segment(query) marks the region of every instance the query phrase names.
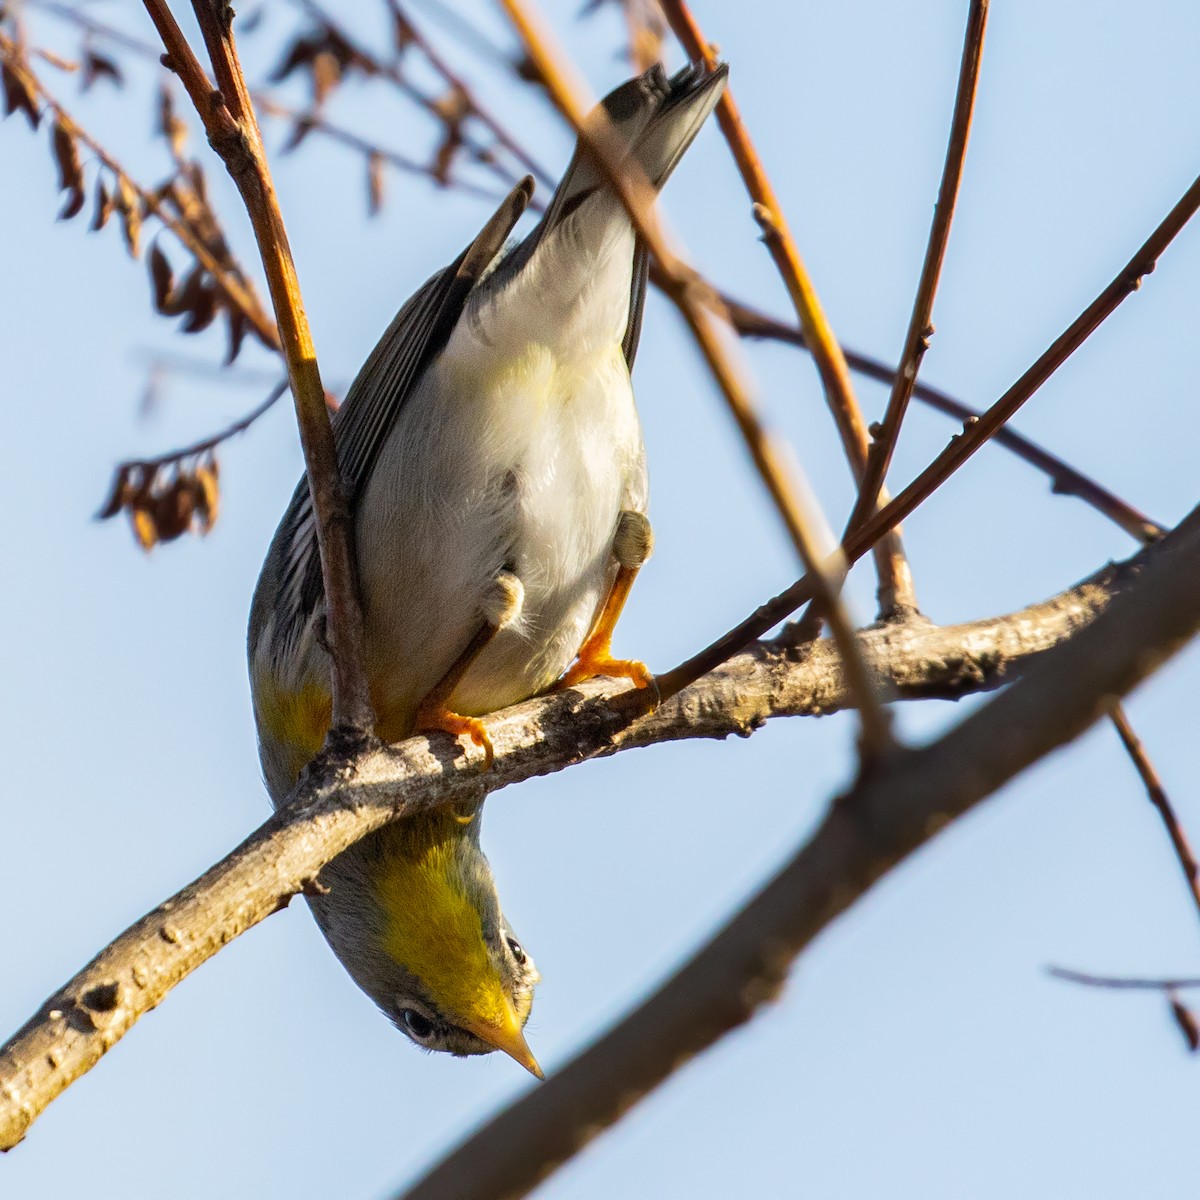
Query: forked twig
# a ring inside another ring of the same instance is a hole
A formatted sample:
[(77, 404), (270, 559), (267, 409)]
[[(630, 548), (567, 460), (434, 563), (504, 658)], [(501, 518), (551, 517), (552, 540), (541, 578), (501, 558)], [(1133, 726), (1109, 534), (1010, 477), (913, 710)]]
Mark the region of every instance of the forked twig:
[[(1200, 181), (1198, 177), (1108, 286), (1089, 305), (1004, 394), (949, 443), (943, 452), (895, 497), (843, 540), (842, 550), (850, 564), (858, 560), (883, 533), (908, 516), (993, 437), (1020, 408), (1125, 299), (1140, 287), (1143, 277), (1153, 271), (1159, 257), (1200, 206)], [(701, 676), (783, 620), (814, 596), (813, 583), (804, 576), (703, 650), (656, 679), (664, 698)]]
[[(726, 89), (717, 107), (717, 119), (754, 207), (754, 215), (763, 233), (764, 242), (784, 282), (818, 372), (826, 398), (855, 481), (861, 483), (867, 462), (869, 440), (866, 423), (854, 392), (845, 357), (829, 323), (768, 176), (736, 104), (731, 88)], [(917, 609), (912, 578), (898, 530), (893, 530), (874, 548), (881, 614), (887, 616)], [(683, 0), (661, 0), (665, 16), (690, 57), (715, 66), (716, 54)]]
[(875, 511), (928, 342), (933, 333), (932, 312), (963, 171), (977, 89), (988, 11), (988, 0), (971, 0), (967, 23), (948, 144), (924, 261), (901, 356), (881, 426), (870, 452), (859, 494), (846, 528), (851, 530)]
[[(1166, 531), (1164, 526), (1153, 520), (1107, 488), (1052, 453), (1011, 428), (1003, 427), (992, 436), (994, 444), (1003, 447), (1049, 477), (1054, 494), (1075, 496), (1115, 523), (1133, 538), (1145, 544), (1160, 538)], [(734, 326), (743, 337), (777, 341), (807, 349), (801, 329), (776, 319), (723, 293), (720, 298)], [(919, 381), (914, 388), (914, 397), (940, 413), (965, 423), (977, 422), (981, 413), (940, 389)], [(897, 372), (881, 360), (844, 346), (846, 361), (853, 371), (882, 383), (892, 384)]]

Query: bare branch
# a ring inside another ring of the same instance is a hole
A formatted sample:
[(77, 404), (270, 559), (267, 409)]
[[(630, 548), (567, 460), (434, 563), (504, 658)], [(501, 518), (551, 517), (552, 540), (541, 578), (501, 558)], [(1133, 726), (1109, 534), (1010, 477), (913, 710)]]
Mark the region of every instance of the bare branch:
[(988, 12), (988, 0), (971, 0), (948, 144), (926, 252), (901, 357), (881, 427), (872, 446), (859, 494), (846, 528), (850, 530), (875, 511), (924, 354), (933, 333), (932, 314), (937, 287), (945, 255), (967, 149), (976, 93)]
[(520, 1098), (457, 1148), (404, 1195), (404, 1200), (444, 1200), (469, 1194), (473, 1200), (523, 1196), (691, 1058), (749, 1019), (780, 992), (794, 957), (886, 873), (949, 824), (1047, 753), (1077, 737), (1104, 715), (1110, 697), (1124, 695), (1165, 662), (1200, 629), (1200, 517), (1199, 508), (1163, 542), (1172, 548), (1096, 621), (1030, 669), (1027, 676), (926, 748), (899, 752), (884, 771), (867, 771), (846, 794), (836, 798), (812, 839), (697, 954), (625, 1018), (535, 1090)]
[(1143, 744), (1130, 725), (1122, 706), (1118, 703), (1113, 705), (1110, 716), (1125, 749), (1133, 763), (1146, 790), (1149, 799), (1161, 817), (1196, 908), (1200, 913), (1200, 870), (1186, 834)]
[(1063, 981), (1100, 989), (1156, 991), (1170, 993), (1176, 991), (1200, 987), (1200, 978), (1186, 977), (1148, 978), (1103, 976), (1055, 966), (1047, 967), (1047, 974)]
[[(742, 118), (731, 89), (727, 88), (717, 108), (718, 122), (752, 201), (763, 239), (784, 282), (822, 382), (823, 391), (856, 482), (862, 480), (867, 461), (869, 443), (866, 423), (855, 395), (845, 357), (829, 323), (768, 176)], [(897, 528), (878, 544), (874, 551), (879, 582), (880, 610), (885, 615), (917, 609), (911, 573)], [(716, 54), (683, 0), (663, 0), (664, 13), (690, 58), (716, 65)]]
[[(848, 533), (841, 547), (849, 563), (854, 563), (886, 532), (904, 519), (976, 453), (1130, 294), (1139, 289), (1143, 277), (1154, 269), (1157, 259), (1200, 206), (1200, 181), (1198, 177), (1112, 282), (997, 401), (959, 435), (912, 482), (857, 529)], [(664, 698), (697, 679), (773, 627), (814, 596), (813, 582), (804, 576), (705, 649), (656, 680)]]
[[(52, 997), (0, 1051), (0, 1149), (14, 1146), (48, 1103), (99, 1060), (143, 1014), (159, 1004), (172, 987), (236, 936), (281, 907), (316, 878), (322, 866), (350, 845), (392, 820), (480, 796), (581, 761), (662, 742), (699, 737), (748, 736), (774, 716), (826, 714), (848, 706), (848, 691), (839, 653), (827, 640), (798, 648), (764, 644), (740, 655), (648, 715), (640, 716), (640, 691), (610, 693), (611, 682), (594, 681), (527, 702), (485, 719), (496, 752), (492, 770), (483, 774), (449, 735), (417, 736), (396, 747), (367, 752), (345, 769), (319, 758), (281, 809), (220, 864), (127, 930)], [(894, 696), (905, 698), (954, 697), (998, 687), (1018, 676), (1032, 660), (1085, 629), (1172, 551), (1179, 535), (1147, 548), (1127, 564), (1110, 567), (1053, 599), (1007, 617), (942, 629), (921, 621), (885, 624), (859, 634), (863, 655)]]
[[(1166, 528), (1099, 483), (1013, 429), (1003, 427), (993, 435), (992, 441), (1013, 453), (1049, 477), (1054, 494), (1075, 496), (1091, 506), (1140, 542), (1148, 543), (1162, 536)], [(743, 337), (778, 341), (808, 349), (801, 330), (776, 319), (726, 294), (719, 296), (734, 326)], [(942, 390), (918, 381), (914, 390), (914, 397), (941, 413), (962, 422), (974, 423), (982, 414)], [(896, 371), (881, 360), (843, 346), (847, 362), (853, 371), (885, 384), (894, 383)]]

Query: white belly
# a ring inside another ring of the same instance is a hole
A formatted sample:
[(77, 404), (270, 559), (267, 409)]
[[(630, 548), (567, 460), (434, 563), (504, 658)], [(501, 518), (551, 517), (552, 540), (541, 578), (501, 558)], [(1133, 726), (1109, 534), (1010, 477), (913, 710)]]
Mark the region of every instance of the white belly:
[[(480, 626), (483, 600), (498, 571), (513, 570), (525, 588), (521, 617), (497, 635), (466, 673), (448, 705), (463, 714), (479, 714), (524, 699), (548, 686), (571, 664), (613, 579), (612, 542), (622, 509), (645, 510), (646, 484), (641, 436), (625, 360), (614, 342), (589, 354), (530, 344), (514, 357), (483, 347), (464, 322), (418, 390), (405, 405), (358, 508), (358, 551), (369, 661), (377, 707), (393, 727), (438, 683)], [(504, 372), (485, 374), (479, 367), (500, 357), (511, 364)]]

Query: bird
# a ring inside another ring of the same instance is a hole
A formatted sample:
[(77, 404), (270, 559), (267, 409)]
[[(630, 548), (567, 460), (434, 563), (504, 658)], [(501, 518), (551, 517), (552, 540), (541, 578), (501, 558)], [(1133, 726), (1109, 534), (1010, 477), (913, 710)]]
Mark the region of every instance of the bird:
[[(540, 222), (512, 248), (506, 241), (532, 196), (533, 179), (521, 180), (466, 250), (424, 284), (399, 311), (353, 382), (333, 421), (338, 464), (353, 526), (368, 682), (380, 739), (393, 743), (420, 731), (442, 730), (471, 739), (491, 762), (491, 746), (479, 715), (596, 675), (623, 677), (644, 688), (653, 678), (640, 662), (613, 658), (610, 637), (636, 576), (652, 548), (645, 455), (630, 375), (641, 331), (649, 255), (608, 178), (582, 138)], [(354, 980), (392, 1022), (418, 1047), (463, 1056), (502, 1051), (542, 1079), (524, 1033), (540, 974), (506, 919), (480, 839), (481, 800), (394, 822), (361, 840), (324, 867), (309, 903), (324, 937)], [(248, 631), (249, 671), (262, 770), (273, 805), (282, 804), (325, 739), (331, 719), (331, 677), (319, 556), (307, 482), (301, 479), (268, 550), (253, 598)], [(608, 93), (588, 122), (607, 129), (622, 169), (640, 173), (659, 191), (723, 94), (728, 67), (700, 63), (669, 75), (657, 65)]]

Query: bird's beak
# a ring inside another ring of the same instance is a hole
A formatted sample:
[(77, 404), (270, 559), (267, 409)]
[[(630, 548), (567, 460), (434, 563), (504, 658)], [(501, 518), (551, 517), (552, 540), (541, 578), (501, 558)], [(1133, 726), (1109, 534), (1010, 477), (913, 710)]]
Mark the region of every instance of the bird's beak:
[(545, 1076), (526, 1042), (519, 1018), (511, 1005), (505, 1005), (503, 1018), (496, 1022), (479, 1022), (466, 1026), (471, 1033), (495, 1048), (504, 1052), (539, 1079), (544, 1080)]

